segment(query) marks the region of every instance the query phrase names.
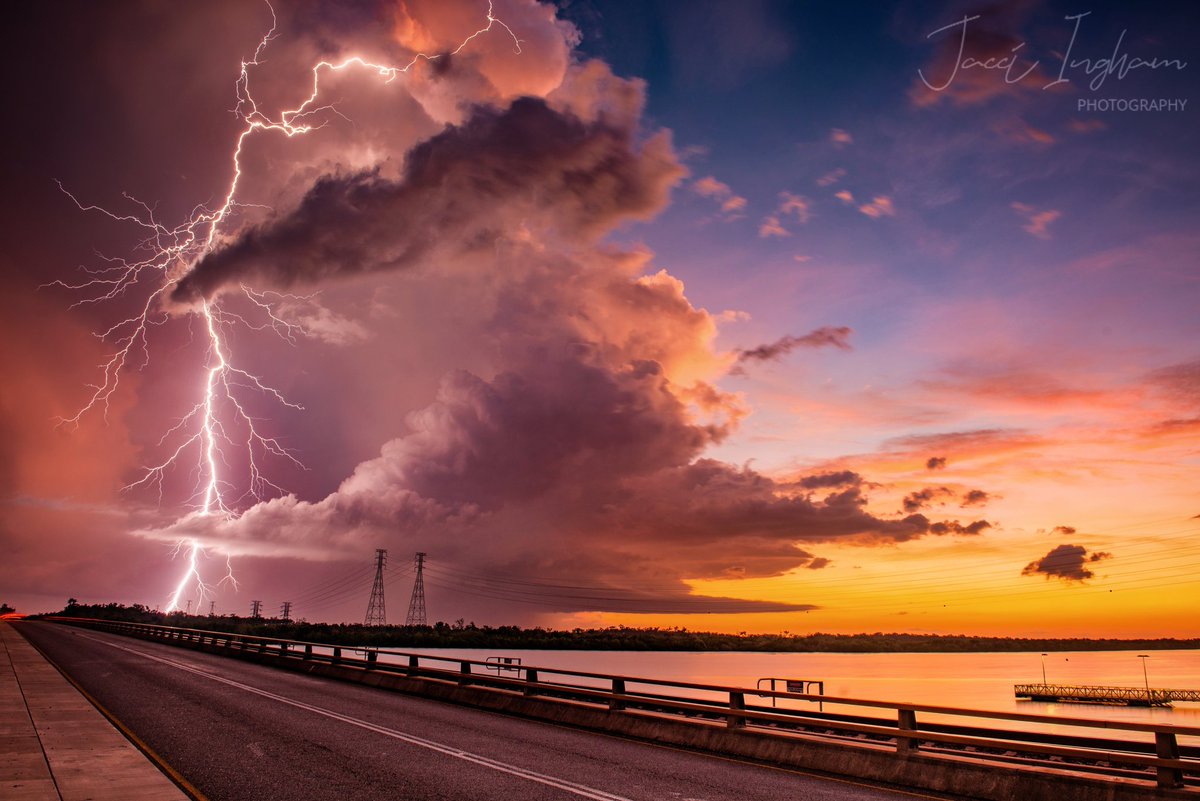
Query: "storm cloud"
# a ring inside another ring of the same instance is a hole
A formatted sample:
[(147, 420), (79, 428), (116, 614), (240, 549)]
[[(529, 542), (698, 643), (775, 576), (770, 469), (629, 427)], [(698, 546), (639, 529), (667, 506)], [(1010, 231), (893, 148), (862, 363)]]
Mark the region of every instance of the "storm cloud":
[(278, 289), (321, 283), (337, 277), (406, 269), (434, 258), (494, 248), (498, 240), (513, 235), (512, 221), (524, 218), (535, 223), (552, 214), (554, 228), (567, 239), (591, 238), (625, 219), (647, 218), (665, 203), (669, 186), (684, 172), (671, 156), (668, 136), (664, 132), (643, 143), (635, 143), (633, 129), (605, 117), (586, 123), (569, 112), (552, 109), (544, 99), (524, 97), (502, 111), (478, 106), (469, 119), (416, 146), (408, 155), (402, 178), (390, 181), (377, 170), (321, 177), (294, 211), (243, 232), (238, 239), (207, 256), (179, 281), (171, 296), (177, 302), (192, 302), (242, 280)]
[(1087, 566), (1111, 557), (1111, 552), (1093, 552), (1089, 554), (1082, 545), (1064, 544), (1055, 547), (1043, 557), (1030, 563), (1023, 568), (1022, 575), (1043, 575), (1047, 578), (1057, 578), (1062, 580), (1080, 582), (1093, 578), (1095, 573)]

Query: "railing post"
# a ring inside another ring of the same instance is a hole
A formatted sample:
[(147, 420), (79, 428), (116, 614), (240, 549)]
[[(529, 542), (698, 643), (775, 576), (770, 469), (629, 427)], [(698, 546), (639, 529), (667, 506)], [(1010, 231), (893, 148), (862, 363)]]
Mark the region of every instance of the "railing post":
[[(1175, 734), (1171, 732), (1155, 732), (1156, 755), (1161, 759), (1180, 759), (1180, 754), (1177, 740)], [(1183, 786), (1183, 772), (1180, 768), (1166, 767), (1156, 768), (1158, 788), (1178, 788)]]
[(313, 649), (311, 644), (307, 644), (305, 647), (303, 659), (306, 660), (311, 660), (313, 653)]
[(409, 657), (407, 675), (411, 677), (416, 677), (419, 673), (419, 657), (415, 655), (410, 655)]
[(289, 650), (289, 646), (286, 641), (282, 641), (279, 643), (280, 651), (280, 656), (287, 656)]
[(527, 684), (523, 691), (525, 695), (530, 696), (537, 694), (538, 673), (535, 669), (527, 668), (526, 671), (526, 680)]
[(331, 660), (331, 664), (339, 664), (341, 661), (341, 653), (342, 649), (339, 647), (334, 647)]
[[(915, 733), (917, 729), (916, 714), (914, 710), (908, 709), (898, 709), (898, 728), (902, 731), (911, 731)], [(897, 752), (902, 753), (918, 750), (919, 746), (919, 741), (914, 737), (908, 737), (898, 734), (896, 740), (896, 746)]]
[(616, 697), (620, 695), (624, 695), (626, 690), (624, 680), (615, 678), (612, 681), (612, 698), (610, 698), (609, 707), (610, 710), (622, 710), (626, 708), (625, 702)]
[(463, 660), (460, 664), (460, 678), (458, 682), (460, 686), (464, 686), (470, 683), (471, 666), (469, 662)]
[(377, 660), (377, 652), (373, 650), (368, 650), (366, 656), (366, 664), (365, 666), (367, 670), (371, 670), (375, 668)]
[(727, 726), (730, 728), (740, 728), (745, 727), (746, 723), (745, 717), (737, 712), (745, 710), (745, 702), (744, 693), (732, 691), (729, 694), (729, 703), (730, 713), (727, 718)]

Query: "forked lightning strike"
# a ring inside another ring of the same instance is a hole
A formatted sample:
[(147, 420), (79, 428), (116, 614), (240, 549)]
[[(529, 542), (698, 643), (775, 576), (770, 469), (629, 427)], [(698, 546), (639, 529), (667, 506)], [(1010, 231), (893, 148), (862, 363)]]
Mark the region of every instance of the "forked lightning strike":
[[(106, 266), (83, 269), (89, 278), (77, 283), (58, 281), (52, 283), (84, 294), (74, 305), (115, 301), (143, 285), (147, 293), (137, 312), (94, 335), (117, 348), (101, 368), (101, 382), (90, 385), (91, 395), (75, 415), (60, 422), (76, 426), (85, 415), (99, 410), (106, 418), (125, 369), (145, 367), (150, 357), (150, 330), (169, 321), (162, 297), (221, 242), (222, 226), (237, 207), (243, 146), (250, 136), (262, 131), (275, 131), (291, 137), (310, 133), (328, 124), (327, 114), (341, 115), (332, 104), (319, 104), (322, 73), (358, 68), (374, 72), (391, 83), (422, 60), (433, 61), (443, 56), (418, 53), (404, 66), (378, 65), (355, 55), (337, 63), (322, 61), (312, 67), (311, 93), (298, 105), (272, 118), (260, 109), (250, 90), (250, 74), (275, 35), (277, 19), (269, 3), (273, 22), (249, 60), (243, 60), (235, 86), (237, 102), (234, 110), (244, 124), (231, 154), (231, 178), (222, 204), (214, 210), (198, 204), (185, 222), (171, 228), (160, 223), (150, 206), (123, 193), (137, 211), (120, 214), (81, 201), (60, 185), (81, 211), (96, 211), (118, 222), (129, 222), (146, 230), (146, 237), (135, 250), (147, 252), (143, 259), (104, 259)], [(259, 322), (222, 307), (218, 297), (204, 298), (191, 313), (200, 316), (209, 343), (200, 400), (158, 442), (171, 450), (163, 462), (144, 468), (142, 476), (124, 488), (157, 485), (160, 501), (166, 472), (195, 450), (197, 485), (191, 500), (192, 515), (236, 518), (241, 501), (283, 491), (259, 469), (259, 460), (268, 455), (302, 464), (275, 438), (261, 434), (237, 390), (251, 390), (287, 407), (301, 409), (257, 376), (235, 366), (222, 331), (237, 324), (256, 331), (270, 329), (290, 343), (305, 332), (303, 326), (286, 319), (279, 306), (310, 299), (241, 287), (240, 293), (263, 318)], [(173, 555), (186, 554), (187, 568), (171, 594), (165, 611), (178, 610), (185, 591), (194, 586), (199, 604), (214, 588), (201, 577), (201, 561), (209, 556), (200, 540), (188, 539), (177, 543)], [(235, 499), (227, 497), (234, 485), (220, 477), (229, 448), (240, 448), (247, 465), (247, 493)], [(447, 54), (456, 54), (497, 25), (509, 35), (518, 54), (521, 42), (509, 26), (494, 15), (494, 5), (489, 0), (485, 24)], [(228, 582), (236, 586), (229, 555), (225, 555), (226, 573), (216, 586)]]

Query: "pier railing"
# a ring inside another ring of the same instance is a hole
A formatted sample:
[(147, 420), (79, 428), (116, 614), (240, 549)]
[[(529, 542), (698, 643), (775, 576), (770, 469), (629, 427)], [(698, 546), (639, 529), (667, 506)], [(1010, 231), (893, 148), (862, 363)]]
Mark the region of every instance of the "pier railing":
[(1109, 703), (1146, 706), (1170, 706), (1173, 701), (1200, 702), (1200, 690), (1191, 690), (1080, 685), (1031, 684), (1016, 684), (1014, 688), (1015, 697), (1043, 701), (1065, 701), (1089, 703)]
[[(918, 755), (989, 764), (1010, 770), (1059, 771), (1122, 784), (1174, 789), (1200, 798), (1200, 748), (1179, 740), (1200, 737), (1200, 727), (1052, 716), (889, 702), (569, 670), (528, 665), (510, 665), (515, 674), (495, 675), (495, 662), (373, 648), (368, 649), (214, 631), (88, 619), (58, 617), (53, 621), (302, 669), (304, 665), (330, 665), (358, 671), (394, 674), (407, 680), (474, 688), (586, 706), (613, 714), (648, 715), (802, 741), (833, 743), (846, 748), (892, 751), (902, 759)], [(837, 712), (817, 711), (806, 705), (793, 708), (757, 706), (746, 701), (754, 697), (821, 703), (839, 708)], [(1107, 735), (1116, 730), (1133, 739), (1114, 739)], [(1035, 726), (1051, 726), (1058, 730), (1037, 730)]]

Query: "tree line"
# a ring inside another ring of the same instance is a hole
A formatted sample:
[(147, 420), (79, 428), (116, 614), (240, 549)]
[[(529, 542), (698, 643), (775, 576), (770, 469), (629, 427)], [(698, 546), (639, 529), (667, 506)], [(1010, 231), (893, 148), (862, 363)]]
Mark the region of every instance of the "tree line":
[(71, 599), (60, 615), (143, 623), (297, 640), (314, 643), (389, 648), (447, 648), (537, 650), (703, 651), (887, 653), (893, 652), (1023, 652), (1191, 649), (1200, 648), (1200, 639), (1033, 638), (891, 633), (828, 634), (824, 633), (736, 634), (696, 631), (681, 628), (638, 628), (623, 626), (562, 630), (508, 626), (477, 626), (460, 619), (452, 623), (440, 622), (427, 626), (335, 624), (235, 616), (188, 615), (181, 612), (164, 613), (138, 604), (80, 604)]

